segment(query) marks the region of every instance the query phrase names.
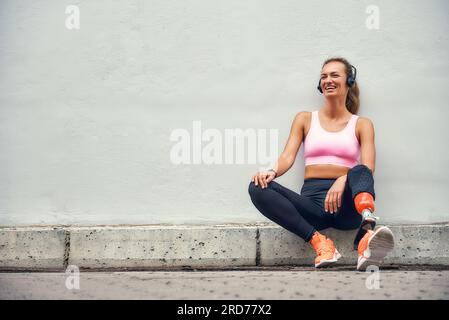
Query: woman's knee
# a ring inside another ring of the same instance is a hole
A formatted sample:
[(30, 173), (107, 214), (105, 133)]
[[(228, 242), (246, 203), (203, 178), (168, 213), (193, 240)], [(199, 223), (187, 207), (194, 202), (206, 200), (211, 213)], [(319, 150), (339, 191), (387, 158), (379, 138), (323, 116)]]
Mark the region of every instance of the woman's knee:
[(350, 176), (357, 176), (364, 175), (364, 177), (367, 173), (370, 176), (372, 176), (372, 172), (370, 168), (363, 164), (359, 164), (350, 169), (347, 174), (348, 178)]
[(248, 192), (251, 200), (255, 205), (260, 203), (261, 200), (263, 196), (263, 190), (259, 187), (261, 186), (256, 186), (254, 182), (250, 182), (249, 186), (248, 187)]
[(370, 168), (363, 164), (359, 164), (353, 167), (348, 171), (353, 172), (367, 171), (372, 172)]
[(248, 192), (250, 195), (254, 192), (256, 187), (254, 182), (252, 180), (249, 184), (248, 188)]
[(269, 182), (266, 189), (262, 189), (260, 185), (260, 184), (257, 185), (257, 187), (253, 181), (252, 180), (249, 184), (248, 188), (248, 192), (250, 195), (252, 197), (257, 195), (258, 196), (263, 194), (263, 190), (264, 191), (267, 189), (273, 189), (274, 185), (275, 187), (276, 182), (273, 181)]
[(371, 194), (375, 199), (374, 184), (374, 178), (371, 169), (365, 165), (359, 164), (349, 170), (347, 175), (348, 179), (348, 186), (350, 187), (353, 199), (356, 195), (361, 192), (367, 192)]

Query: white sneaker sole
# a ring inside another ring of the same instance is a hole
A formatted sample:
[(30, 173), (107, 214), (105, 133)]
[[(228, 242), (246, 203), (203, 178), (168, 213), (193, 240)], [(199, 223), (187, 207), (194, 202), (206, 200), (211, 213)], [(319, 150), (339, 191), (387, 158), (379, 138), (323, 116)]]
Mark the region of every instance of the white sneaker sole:
[(315, 263), (315, 268), (320, 268), (335, 264), (338, 260), (339, 259), (341, 258), (341, 254), (336, 250), (335, 251), (333, 258), (329, 260), (321, 260), (320, 263), (316, 264)]
[(362, 271), (366, 270), (367, 267), (372, 265), (375, 266), (379, 266), (383, 260), (394, 247), (394, 237), (391, 231), (388, 227), (384, 226), (377, 229), (369, 240), (368, 243), (367, 249), (363, 252), (363, 256), (359, 256), (358, 259), (357, 270)]

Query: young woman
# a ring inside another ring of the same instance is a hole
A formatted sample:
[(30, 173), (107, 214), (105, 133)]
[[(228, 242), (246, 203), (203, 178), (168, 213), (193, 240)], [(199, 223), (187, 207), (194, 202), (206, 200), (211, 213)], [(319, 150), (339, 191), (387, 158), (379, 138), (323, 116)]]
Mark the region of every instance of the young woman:
[[(368, 118), (356, 116), (359, 106), (359, 91), (356, 79), (356, 69), (345, 58), (332, 58), (325, 61), (322, 67), (318, 89), (323, 95), (325, 99), (324, 105), (318, 110), (313, 112), (299, 112), (294, 118), (287, 143), (274, 168), (256, 173), (252, 178), (249, 187), (249, 194), (254, 205), (263, 215), (308, 242), (316, 252), (315, 267), (321, 267), (333, 264), (341, 257), (332, 240), (317, 231), (331, 227), (342, 230), (360, 229), (354, 245), (358, 253), (357, 270), (364, 270), (370, 265), (378, 265), (393, 247), (394, 239), (389, 227), (382, 227), (375, 229), (374, 204), (375, 196), (373, 175), (375, 168), (375, 137), (373, 124)], [(271, 180), (288, 172), (294, 162), (303, 141), (305, 166), (304, 183), (299, 194)]]

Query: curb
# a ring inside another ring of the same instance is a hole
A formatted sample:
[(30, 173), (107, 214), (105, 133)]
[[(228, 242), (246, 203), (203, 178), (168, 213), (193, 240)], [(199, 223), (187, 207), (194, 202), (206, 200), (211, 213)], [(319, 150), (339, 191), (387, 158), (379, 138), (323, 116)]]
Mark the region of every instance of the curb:
[[(180, 267), (217, 269), (230, 267), (271, 266), (283, 266), (287, 265), (310, 266), (315, 256), (309, 245), (296, 235), (274, 224), (264, 223), (260, 224), (190, 225), (105, 226), (77, 227), (73, 226), (51, 227), (8, 227), (0, 228), (0, 270), (64, 270), (69, 265), (74, 265), (82, 269), (121, 269), (163, 268), (170, 269)], [(449, 265), (449, 223), (425, 225), (394, 225), (390, 226), (395, 238), (395, 248), (384, 260), (384, 264), (415, 265)], [(358, 253), (352, 249), (352, 244), (356, 231), (344, 231), (328, 229), (321, 232), (332, 238), (343, 257), (339, 260), (338, 265), (355, 265)]]

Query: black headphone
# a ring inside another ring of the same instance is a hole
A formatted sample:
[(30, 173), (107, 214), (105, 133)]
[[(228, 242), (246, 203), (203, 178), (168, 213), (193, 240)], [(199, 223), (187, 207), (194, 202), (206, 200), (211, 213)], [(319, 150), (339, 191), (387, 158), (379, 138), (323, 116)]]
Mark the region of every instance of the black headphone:
[[(352, 87), (354, 84), (356, 79), (357, 71), (356, 67), (352, 65), (351, 66), (351, 73), (347, 79), (347, 83), (349, 87)], [(321, 80), (320, 78), (317, 88), (320, 93), (323, 93), (321, 86)]]

